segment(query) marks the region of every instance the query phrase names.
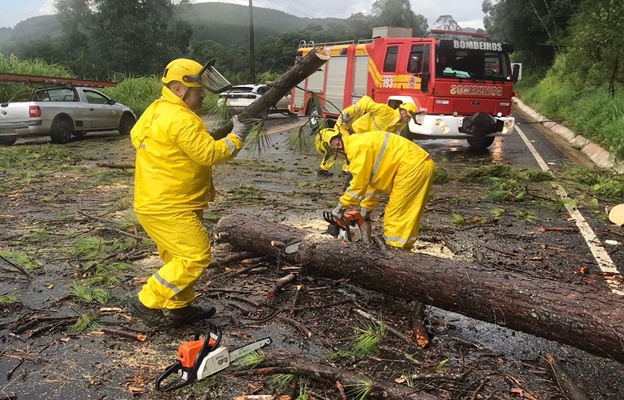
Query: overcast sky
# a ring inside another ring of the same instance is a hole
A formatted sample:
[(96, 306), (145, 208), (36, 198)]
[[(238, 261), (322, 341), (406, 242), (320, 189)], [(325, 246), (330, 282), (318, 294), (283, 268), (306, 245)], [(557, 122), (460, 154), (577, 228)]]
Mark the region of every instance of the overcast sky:
[[(276, 9), (301, 17), (318, 18), (327, 17), (348, 18), (352, 13), (362, 12), (369, 15), (371, 6), (374, 0), (316, 0), (312, 2), (308, 0), (252, 0), (254, 6)], [(450, 15), (463, 27), (483, 28), (483, 14), (481, 7), (482, 0), (411, 0), (413, 11), (426, 17), (431, 27), (440, 15)], [(56, 12), (53, 5), (55, 0), (0, 0), (0, 27), (13, 27), (19, 22), (34, 16), (52, 14)], [(249, 0), (221, 0), (221, 2), (245, 5), (249, 5)], [(192, 0), (193, 3), (206, 2), (206, 0)]]

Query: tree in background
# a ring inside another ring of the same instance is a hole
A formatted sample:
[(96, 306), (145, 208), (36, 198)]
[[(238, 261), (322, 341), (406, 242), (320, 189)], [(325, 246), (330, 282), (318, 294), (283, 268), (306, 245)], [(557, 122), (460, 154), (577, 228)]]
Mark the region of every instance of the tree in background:
[(248, 50), (240, 46), (226, 46), (209, 40), (207, 41), (192, 41), (189, 47), (187, 56), (201, 63), (204, 63), (210, 60), (215, 60), (215, 66), (231, 83), (249, 83), (250, 76), (248, 59), (249, 61)]
[(90, 55), (93, 45), (91, 40), (89, 27), (92, 19), (92, 13), (91, 9), (92, 3), (90, 0), (55, 0), (54, 4), (57, 11), (57, 16), (62, 28), (62, 34), (59, 43), (61, 61), (71, 70), (79, 76), (93, 76), (92, 65), (92, 60)]
[(462, 30), (460, 26), (456, 21), (451, 15), (440, 15), (433, 25), (438, 29), (453, 31), (460, 31)]
[(371, 19), (372, 23), (370, 28), (369, 37), (372, 32), (372, 27), (379, 26), (395, 26), (403, 28), (412, 28), (412, 36), (416, 37), (423, 36), (428, 29), (427, 18), (412, 11), (412, 7), (409, 0), (376, 0), (371, 7)]
[(383, 26), (404, 27), (408, 28), (411, 27), (413, 10), (412, 12), (409, 0), (377, 0), (372, 4), (371, 13), (377, 25), (375, 26)]
[(388, 26), (412, 28), (412, 33), (414, 37), (418, 37), (424, 35), (428, 28), (427, 18), (419, 14), (415, 14), (412, 10), (409, 0), (377, 0), (372, 4), (371, 11), (373, 26)]
[(485, 14), (484, 25), (490, 36), (495, 40), (512, 43), (516, 51), (515, 59), (522, 62), (532, 70), (541, 69), (545, 71), (552, 63), (557, 52), (561, 47), (566, 34), (569, 22), (576, 8), (582, 0), (501, 0), (497, 2), (490, 0), (483, 0), (482, 9)]
[(127, 75), (148, 75), (161, 71), (170, 60), (186, 53), (187, 48), (192, 32), (188, 24), (173, 19), (173, 6), (170, 0), (152, 0), (148, 1), (136, 0), (92, 0), (96, 11), (92, 15), (89, 33), (100, 65), (105, 66), (108, 71), (120, 73)]
[(624, 29), (624, 3), (620, 0), (585, 0), (572, 20), (567, 41), (566, 54), (566, 68), (579, 89), (586, 85), (597, 86), (607, 83), (607, 89), (611, 96), (615, 95), (617, 86), (624, 82), (624, 68), (621, 67), (624, 60), (624, 37), (622, 33)]
[(428, 22), (426, 18), (423, 15), (414, 13), (412, 17), (412, 23), (411, 25), (412, 29), (413, 37), (420, 37), (424, 36), (429, 29)]
[(169, 61), (186, 53), (192, 32), (188, 24), (173, 17), (173, 3), (169, 0), (123, 0), (54, 0), (62, 30), (56, 61), (62, 63), (71, 69), (76, 75), (90, 78), (111, 79), (117, 75), (128, 76), (159, 74)]

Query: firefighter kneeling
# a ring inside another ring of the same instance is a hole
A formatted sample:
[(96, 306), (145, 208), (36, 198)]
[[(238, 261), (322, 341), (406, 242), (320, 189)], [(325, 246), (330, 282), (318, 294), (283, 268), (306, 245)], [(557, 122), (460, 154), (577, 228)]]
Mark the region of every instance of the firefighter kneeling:
[(420, 222), (430, 190), (435, 165), (428, 153), (419, 146), (407, 139), (393, 133), (381, 131), (373, 131), (353, 135), (336, 134), (329, 138), (325, 135), (321, 135), (324, 141), (323, 147), (339, 154), (344, 154), (349, 161), (349, 170), (353, 176), (349, 186), (339, 200), (339, 204), (331, 213), (336, 218), (341, 218), (343, 213), (349, 208), (360, 206), (364, 217), (370, 219), (370, 213), (377, 208), (381, 192), (389, 195), (388, 203), (385, 209), (383, 227), (386, 245), (410, 250), (417, 238)]

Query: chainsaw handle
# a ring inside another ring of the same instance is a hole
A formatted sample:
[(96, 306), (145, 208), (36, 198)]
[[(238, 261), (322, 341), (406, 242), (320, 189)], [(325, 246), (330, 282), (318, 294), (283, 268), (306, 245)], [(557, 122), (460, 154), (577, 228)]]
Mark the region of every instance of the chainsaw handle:
[[(190, 376), (197, 377), (197, 372), (201, 365), (203, 359), (211, 352), (218, 348), (220, 344), (222, 337), (222, 330), (220, 326), (207, 322), (208, 327), (206, 333), (206, 337), (199, 352), (196, 357), (193, 365), (190, 369), (189, 374)], [(213, 342), (213, 332), (215, 337)]]
[(157, 379), (155, 383), (155, 387), (158, 392), (163, 392), (172, 390), (180, 388), (184, 386), (193, 382), (195, 380), (190, 380), (191, 376), (187, 374), (187, 378), (185, 380), (181, 375), (177, 380), (163, 385), (162, 382), (171, 375), (175, 373), (180, 373), (183, 369), (180, 361), (176, 361), (176, 363), (168, 367)]

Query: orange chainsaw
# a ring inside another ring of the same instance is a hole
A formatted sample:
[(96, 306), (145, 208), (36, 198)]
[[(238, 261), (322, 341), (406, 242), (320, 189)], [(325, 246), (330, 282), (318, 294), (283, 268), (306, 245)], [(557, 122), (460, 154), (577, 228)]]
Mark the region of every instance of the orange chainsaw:
[(341, 218), (334, 217), (330, 211), (324, 211), (323, 214), (325, 221), (329, 223), (328, 230), (329, 234), (342, 240), (354, 241), (358, 241), (362, 239), (362, 227), (364, 223), (364, 219), (358, 210), (353, 210), (344, 213)]
[(178, 389), (215, 374), (228, 367), (232, 363), (244, 356), (271, 344), (272, 340), (268, 337), (249, 344), (232, 351), (224, 346), (220, 346), (222, 331), (220, 327), (208, 322), (208, 329), (204, 338), (200, 339), (200, 334), (196, 335), (194, 341), (186, 342), (179, 346), (177, 356), (177, 361), (166, 369), (156, 381), (156, 391), (163, 392)]

